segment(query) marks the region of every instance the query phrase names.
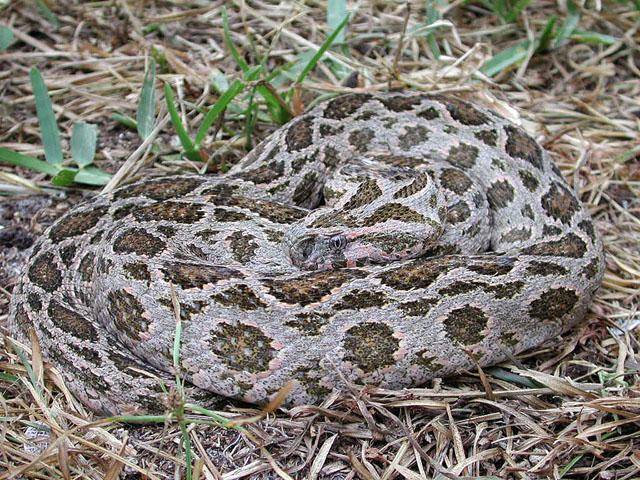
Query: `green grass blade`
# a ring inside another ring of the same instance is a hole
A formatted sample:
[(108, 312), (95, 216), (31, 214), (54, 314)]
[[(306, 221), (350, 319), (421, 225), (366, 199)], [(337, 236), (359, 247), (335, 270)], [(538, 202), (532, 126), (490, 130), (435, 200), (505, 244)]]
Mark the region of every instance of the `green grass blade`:
[[(435, 0), (428, 0), (426, 7), (426, 25), (428, 26), (437, 21), (441, 18), (440, 12), (435, 8)], [(429, 48), (436, 59), (440, 59), (441, 52), (434, 33), (432, 31), (426, 35), (426, 40), (428, 44)]]
[(216, 103), (207, 113), (196, 135), (194, 142), (195, 147), (199, 148), (206, 135), (207, 132), (213, 123), (227, 106), (238, 94), (244, 90), (245, 84), (239, 80), (235, 80), (227, 91), (220, 97)]
[(611, 45), (617, 42), (619, 40), (617, 38), (610, 35), (604, 34), (597, 32), (575, 29), (570, 37), (573, 40), (584, 43), (600, 44), (607, 45)]
[(111, 179), (112, 175), (99, 169), (93, 165), (89, 165), (79, 170), (74, 179), (75, 183), (98, 186), (106, 185), (109, 181)]
[(338, 34), (345, 28), (351, 16), (347, 14), (340, 23), (326, 39), (305, 67), (297, 78), (296, 83), (302, 83), (311, 70), (315, 67), (317, 63), (324, 54), (333, 43)]
[[(329, 0), (327, 4), (327, 25), (331, 31), (338, 29), (342, 21), (347, 14), (347, 5), (345, 0)], [(345, 30), (343, 27), (339, 32), (335, 39), (335, 43), (345, 43)]]
[(499, 73), (505, 69), (514, 65), (524, 60), (528, 54), (528, 50), (530, 45), (530, 40), (525, 40), (515, 45), (500, 52), (483, 64), (480, 70), (483, 73), (488, 76), (493, 76)]
[(60, 27), (60, 22), (56, 15), (51, 11), (43, 0), (36, 0), (36, 5), (38, 10), (40, 14), (44, 18), (56, 28), (56, 29)]
[(0, 52), (4, 51), (12, 44), (14, 40), (14, 36), (13, 31), (9, 28), (5, 26), (0, 26)]
[(156, 108), (155, 82), (156, 76), (156, 63), (152, 57), (144, 79), (139, 101), (136, 117), (138, 134), (142, 139), (146, 139), (152, 132), (155, 124)]
[(521, 13), (531, 2), (531, 0), (519, 0), (517, 3), (505, 12), (505, 20), (510, 23), (515, 22)]
[(567, 5), (566, 3), (568, 13), (567, 17), (560, 28), (556, 38), (555, 46), (559, 46), (572, 35), (578, 24), (580, 20), (580, 11), (573, 1), (574, 0), (567, 0)]
[(84, 167), (92, 163), (96, 152), (97, 136), (97, 126), (82, 122), (78, 122), (74, 124), (71, 139), (71, 151), (74, 162), (80, 167)]
[(551, 44), (553, 38), (554, 28), (557, 20), (557, 16), (552, 16), (547, 23), (540, 36), (536, 50), (536, 52), (543, 52), (548, 50)]
[(228, 21), (228, 16), (227, 12), (226, 7), (223, 7), (222, 11), (223, 31), (223, 35), (225, 43), (231, 54), (238, 65), (239, 65), (243, 72), (247, 72), (249, 70), (249, 66), (240, 54), (233, 43), (229, 26)]
[(29, 169), (35, 171), (51, 175), (55, 175), (59, 172), (59, 168), (51, 164), (30, 156), (24, 155), (2, 147), (0, 147), (0, 161), (2, 161), (17, 166)]
[(113, 113), (111, 117), (114, 120), (128, 128), (135, 130), (137, 130), (137, 122), (132, 118), (128, 116), (118, 113)]
[(169, 84), (164, 84), (164, 91), (166, 103), (170, 118), (185, 152), (194, 151), (194, 145), (184, 125), (176, 107), (173, 91)]
[(30, 77), (35, 100), (37, 113), (47, 162), (53, 165), (59, 165), (63, 162), (63, 157), (60, 138), (60, 134), (49, 95), (41, 74), (37, 68), (33, 67), (30, 71)]

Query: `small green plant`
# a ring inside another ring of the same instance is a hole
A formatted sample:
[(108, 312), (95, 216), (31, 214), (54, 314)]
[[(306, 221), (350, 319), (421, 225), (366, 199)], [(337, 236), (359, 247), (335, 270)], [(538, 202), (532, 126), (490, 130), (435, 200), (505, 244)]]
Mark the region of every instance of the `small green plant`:
[(74, 183), (93, 185), (105, 185), (109, 180), (111, 176), (93, 165), (97, 140), (97, 130), (95, 126), (82, 122), (77, 122), (73, 127), (71, 139), (71, 165), (64, 161), (59, 131), (50, 97), (40, 72), (35, 67), (30, 70), (30, 78), (35, 100), (37, 113), (45, 155), (45, 161), (4, 148), (0, 148), (0, 161), (50, 175), (52, 184), (56, 186), (68, 186)]
[(0, 25), (0, 52), (7, 50), (9, 46), (13, 43), (14, 39), (14, 35), (12, 30), (5, 26)]

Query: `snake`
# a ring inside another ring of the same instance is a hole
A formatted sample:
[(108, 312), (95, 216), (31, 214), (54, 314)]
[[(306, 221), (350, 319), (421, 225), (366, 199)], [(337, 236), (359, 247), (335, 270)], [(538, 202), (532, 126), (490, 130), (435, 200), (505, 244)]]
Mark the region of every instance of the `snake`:
[(346, 93), (326, 99), (273, 132), (225, 173), (214, 175), (181, 174), (143, 179), (80, 203), (52, 224), (35, 243), (27, 264), (13, 292), (9, 317), (11, 334), (25, 341), (37, 340), (44, 359), (58, 370), (72, 393), (91, 410), (102, 414), (163, 409), (180, 380), (183, 396), (193, 401), (225, 397), (261, 406), (285, 392), (284, 406), (319, 403), (332, 392), (359, 385), (399, 391), (473, 369), (496, 365), (567, 331), (585, 318), (605, 271), (603, 246), (587, 208), (564, 178), (547, 151), (519, 126), (490, 109), (451, 94), (399, 91), (382, 93)]

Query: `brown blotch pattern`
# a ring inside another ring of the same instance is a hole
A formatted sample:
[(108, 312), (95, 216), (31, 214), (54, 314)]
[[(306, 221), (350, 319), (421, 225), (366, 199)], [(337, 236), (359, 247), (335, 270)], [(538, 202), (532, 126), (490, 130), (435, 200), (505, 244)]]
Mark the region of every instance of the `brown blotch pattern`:
[(585, 242), (579, 237), (572, 233), (570, 233), (558, 240), (544, 242), (528, 247), (522, 251), (526, 254), (549, 256), (562, 256), (574, 258), (582, 258), (587, 251)]
[(222, 280), (237, 278), (243, 278), (242, 273), (231, 268), (217, 265), (203, 265), (199, 263), (179, 262), (173, 262), (160, 269), (165, 280), (181, 286), (184, 289), (198, 288), (201, 289), (208, 284), (215, 284)]
[(107, 213), (108, 208), (104, 206), (102, 207), (97, 207), (91, 210), (77, 213), (73, 213), (57, 221), (51, 228), (49, 232), (49, 238), (56, 243), (68, 238), (80, 235), (85, 233), (92, 228), (97, 225), (98, 221)]
[(289, 151), (297, 151), (305, 148), (309, 146), (313, 143), (313, 121), (311, 117), (302, 117), (295, 123), (289, 126), (285, 137), (285, 141)]
[(395, 363), (393, 354), (399, 349), (399, 341), (393, 336), (394, 332), (392, 328), (383, 323), (365, 322), (347, 329), (343, 343), (345, 351), (344, 359), (352, 362), (365, 372), (368, 373)]
[(382, 283), (396, 289), (407, 290), (422, 288), (427, 288), (440, 277), (457, 268), (464, 266), (465, 262), (460, 259), (441, 257), (439, 258), (420, 258), (400, 267), (384, 272), (378, 275)]
[(565, 315), (571, 312), (578, 301), (578, 297), (575, 291), (564, 287), (560, 287), (550, 289), (542, 293), (540, 297), (532, 302), (529, 307), (528, 312), (531, 317), (544, 321), (553, 321), (558, 320)]
[(410, 110), (422, 102), (422, 98), (417, 96), (395, 96), (382, 100), (382, 102), (390, 111), (399, 112)]
[(198, 187), (206, 179), (194, 178), (183, 178), (168, 177), (157, 180), (145, 181), (146, 182), (123, 187), (115, 191), (113, 195), (115, 199), (128, 198), (142, 196), (156, 200), (165, 200), (186, 195)]
[(221, 305), (228, 307), (236, 307), (242, 310), (247, 311), (255, 310), (259, 308), (263, 308), (267, 306), (253, 291), (251, 288), (243, 284), (235, 285), (217, 294), (211, 296), (211, 298)]
[(93, 272), (95, 261), (95, 254), (89, 251), (82, 259), (79, 265), (79, 269), (78, 269), (81, 279), (86, 282), (90, 282), (93, 277)]
[(490, 146), (496, 146), (498, 138), (498, 133), (494, 128), (489, 130), (482, 130), (474, 132), (474, 136), (480, 140), (484, 143)]
[(447, 212), (447, 223), (452, 224), (460, 223), (465, 221), (469, 218), (471, 214), (471, 210), (467, 203), (463, 201), (460, 201), (450, 207)]
[(484, 292), (491, 293), (498, 299), (512, 298), (519, 294), (525, 286), (524, 282), (520, 281), (514, 281), (514, 282), (498, 284), (496, 285), (489, 285), (483, 288)]
[(382, 195), (382, 191), (378, 185), (375, 179), (365, 179), (358, 187), (356, 191), (351, 198), (347, 201), (343, 207), (343, 210), (350, 210), (364, 206), (369, 204)]
[(539, 182), (537, 178), (530, 171), (521, 169), (518, 173), (523, 184), (529, 191), (533, 192), (539, 187)]
[(490, 205), (493, 209), (503, 208), (510, 204), (513, 200), (515, 195), (515, 191), (512, 185), (506, 180), (501, 180), (493, 183), (487, 191), (487, 198)]
[(56, 301), (51, 299), (47, 311), (49, 316), (54, 325), (63, 331), (72, 335), (77, 338), (94, 342), (98, 340), (98, 335), (91, 322), (79, 314)]
[(355, 279), (365, 277), (366, 273), (359, 270), (351, 269), (314, 272), (302, 275), (296, 279), (276, 280), (265, 280), (271, 295), (284, 302), (290, 304), (294, 304), (307, 305), (319, 301), (327, 295), (331, 294), (333, 290)]
[(271, 340), (258, 328), (240, 323), (233, 324), (221, 323), (216, 330), (212, 330), (209, 342), (212, 352), (218, 356), (221, 362), (235, 370), (257, 373), (267, 370), (270, 362), (275, 356), (275, 350), (271, 345)]
[(238, 178), (252, 182), (256, 184), (265, 184), (270, 183), (280, 178), (284, 175), (285, 166), (283, 161), (273, 161), (269, 163), (263, 164), (256, 168), (242, 171), (235, 175)]
[[(395, 192), (393, 198), (395, 199), (402, 198), (406, 198), (411, 196), (423, 190), (432, 180), (429, 174), (425, 173), (419, 173), (416, 177), (411, 183), (401, 188)], [(435, 199), (435, 196), (431, 197)], [(433, 204), (432, 207), (436, 207)]]
[(451, 147), (448, 154), (447, 161), (451, 164), (461, 169), (466, 170), (472, 168), (475, 164), (480, 151), (477, 147), (464, 143), (460, 143), (460, 145)]
[(29, 280), (49, 293), (53, 292), (61, 286), (62, 280), (62, 274), (55, 264), (54, 255), (49, 252), (42, 254), (33, 261), (28, 273)]
[(244, 213), (231, 208), (219, 207), (213, 209), (213, 213), (215, 220), (219, 222), (230, 223), (250, 220), (252, 218), (250, 216)]
[(141, 340), (141, 332), (146, 331), (150, 322), (148, 319), (143, 316), (144, 309), (141, 303), (130, 293), (124, 290), (116, 290), (108, 293), (107, 298), (107, 307), (109, 318), (112, 318), (115, 326), (118, 331), (123, 333), (129, 338), (133, 340)]
[(445, 330), (452, 339), (465, 345), (472, 345), (481, 342), (484, 338), (483, 330), (487, 327), (488, 317), (482, 309), (471, 305), (464, 306), (450, 311), (443, 322)]
[(354, 149), (358, 152), (365, 152), (369, 149), (371, 145), (371, 140), (376, 136), (372, 129), (368, 128), (364, 128), (360, 130), (354, 130), (349, 133), (348, 141)]
[(455, 193), (461, 195), (468, 191), (472, 187), (472, 182), (467, 175), (458, 169), (452, 168), (444, 168), (440, 175), (440, 181), (442, 186)]
[(371, 95), (365, 94), (349, 94), (347, 95), (343, 95), (329, 102), (324, 111), (324, 117), (330, 119), (341, 120), (355, 112), (371, 98)]
[(318, 177), (317, 173), (311, 171), (306, 173), (296, 187), (292, 196), (292, 200), (296, 205), (304, 207), (312, 207), (315, 200), (318, 194), (319, 187), (317, 182)]
[(560, 265), (550, 262), (536, 261), (535, 260), (530, 262), (526, 269), (527, 273), (532, 275), (541, 276), (560, 275), (564, 275), (568, 273), (568, 270), (564, 267)]
[(77, 251), (77, 246), (74, 244), (70, 244), (65, 246), (60, 249), (60, 257), (63, 264), (67, 267), (71, 265), (74, 259), (75, 255)]
[(512, 242), (523, 241), (531, 238), (532, 233), (531, 228), (525, 227), (521, 227), (519, 228), (514, 228), (502, 234), (501, 239), (502, 242)]
[(37, 313), (38, 312), (42, 309), (42, 303), (38, 295), (37, 295), (33, 293), (29, 293), (27, 297), (27, 302), (29, 306), (32, 311)]
[(587, 234), (590, 239), (594, 244), (596, 240), (596, 239), (594, 226), (592, 222), (589, 220), (583, 220), (579, 222), (578, 227)]
[(398, 308), (405, 314), (411, 316), (426, 316), (435, 305), (437, 305), (438, 301), (437, 299), (422, 298), (417, 300), (405, 302), (398, 305)]
[(563, 186), (555, 182), (543, 196), (541, 200), (543, 209), (553, 218), (560, 221), (565, 224), (569, 224), (574, 214), (578, 211), (580, 207), (578, 202), (572, 194)]
[(194, 223), (203, 218), (204, 213), (201, 205), (172, 201), (167, 201), (137, 208), (133, 212), (134, 217), (140, 221), (170, 221), (179, 223), (190, 224)]
[(412, 222), (421, 223), (425, 221), (424, 217), (419, 213), (404, 205), (393, 203), (387, 203), (373, 212), (370, 216), (365, 218), (362, 222), (362, 226), (372, 226), (390, 220), (394, 220), (406, 222)]
[(151, 275), (147, 267), (144, 263), (140, 262), (131, 262), (129, 263), (125, 263), (122, 268), (127, 278), (134, 280), (147, 281), (147, 282), (151, 280)]
[(155, 256), (166, 248), (165, 242), (159, 238), (140, 228), (132, 228), (120, 234), (113, 244), (113, 251), (117, 253), (134, 253), (141, 255)]
[(423, 126), (419, 125), (416, 126), (409, 126), (405, 127), (405, 133), (401, 134), (398, 139), (398, 144), (401, 149), (407, 151), (415, 146), (427, 141), (430, 130)]
[(475, 126), (485, 124), (489, 122), (489, 118), (483, 113), (467, 102), (455, 98), (438, 95), (433, 95), (432, 98), (444, 104), (453, 119), (463, 124)]
[(327, 325), (332, 315), (329, 313), (305, 312), (296, 314), (295, 319), (289, 320), (284, 323), (286, 325), (297, 330), (306, 336), (316, 336), (320, 334), (323, 326)]
[(541, 147), (527, 134), (520, 128), (510, 125), (504, 126), (504, 128), (507, 135), (506, 150), (510, 156), (522, 159), (530, 163), (538, 169), (542, 170), (542, 161), (543, 157)]
[(508, 274), (513, 268), (515, 264), (515, 259), (512, 257), (496, 257), (498, 258), (490, 259), (472, 260), (469, 265), (466, 266), (467, 269), (476, 273), (489, 276), (499, 276)]
[(227, 239), (230, 243), (230, 247), (233, 254), (233, 258), (240, 263), (245, 264), (249, 262), (254, 256), (258, 248), (258, 245), (253, 235), (239, 231), (234, 231)]
[(361, 290), (356, 289), (343, 296), (340, 302), (336, 303), (333, 307), (337, 310), (359, 310), (372, 307), (381, 307), (386, 304), (387, 299), (384, 293), (380, 292)]

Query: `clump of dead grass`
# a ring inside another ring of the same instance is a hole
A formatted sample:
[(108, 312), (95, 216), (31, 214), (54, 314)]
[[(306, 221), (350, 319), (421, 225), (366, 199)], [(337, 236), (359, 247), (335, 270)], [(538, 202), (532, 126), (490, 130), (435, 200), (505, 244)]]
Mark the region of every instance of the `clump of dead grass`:
[[(350, 89), (369, 91), (404, 86), (422, 90), (467, 92), (522, 123), (544, 143), (591, 210), (607, 251), (607, 274), (587, 321), (568, 336), (521, 355), (502, 366), (401, 392), (353, 387), (345, 393), (332, 395), (320, 406), (299, 407), (244, 424), (244, 431), (211, 426), (206, 415), (188, 415), (194, 478), (326, 478), (405, 479), (492, 476), (496, 478), (637, 478), (640, 474), (640, 410), (638, 329), (621, 330), (622, 323), (638, 321), (640, 210), (640, 148), (640, 56), (638, 46), (639, 13), (619, 2), (598, 10), (582, 8), (581, 27), (616, 37), (610, 46), (571, 41), (544, 54), (529, 50), (517, 70), (507, 69), (490, 80), (477, 70), (493, 55), (527, 38), (534, 39), (554, 13), (565, 19), (568, 13), (551, 2), (539, 1), (515, 23), (504, 24), (477, 4), (445, 7), (442, 25), (428, 35), (412, 33), (425, 22), (422, 3), (413, 4), (411, 14), (394, 2), (360, 3), (349, 25), (349, 46), (332, 49), (295, 96), (298, 109), (322, 94)], [(219, 7), (227, 3), (232, 40), (251, 65), (263, 61), (270, 71), (297, 59), (305, 50), (321, 44), (326, 34), (325, 2), (306, 7), (295, 3), (231, 2), (159, 2), (140, 4), (120, 0), (110, 3), (67, 2), (53, 8), (60, 24), (56, 29), (38, 10), (19, 2), (3, 11), (20, 44), (0, 55), (1, 116), (0, 145), (31, 155), (42, 154), (27, 73), (32, 64), (42, 69), (63, 126), (80, 119), (100, 124), (99, 164), (114, 173), (127, 158), (145, 176), (199, 168), (178, 156), (170, 127), (159, 129), (156, 148), (139, 150), (136, 135), (111, 119), (113, 112), (133, 116), (148, 54), (157, 55), (160, 80), (174, 84), (182, 104), (190, 107), (212, 103), (211, 75), (239, 76), (239, 69), (225, 48)], [(178, 478), (184, 474), (183, 433), (175, 423), (150, 427), (129, 427), (95, 418), (73, 399), (56, 371), (41, 360), (36, 347), (30, 355), (19, 356), (6, 340), (0, 351), (0, 478)], [(229, 111), (216, 136), (207, 139), (211, 166), (234, 162), (276, 126), (259, 114), (248, 137), (244, 115)], [(16, 194), (39, 192), (48, 185), (42, 177), (20, 169), (1, 168), (0, 181), (10, 195), (3, 204), (7, 222), (36, 232), (54, 213), (33, 222), (7, 207)], [(263, 412), (230, 405), (218, 413), (225, 418), (238, 420), (263, 416)], [(1, 296), (4, 316), (15, 276), (4, 272)], [(13, 245), (2, 250), (5, 268), (24, 259)], [(186, 114), (187, 122), (197, 126), (202, 113)], [(442, 55), (437, 59), (431, 44), (435, 38)], [(357, 70), (360, 84), (344, 78)]]

